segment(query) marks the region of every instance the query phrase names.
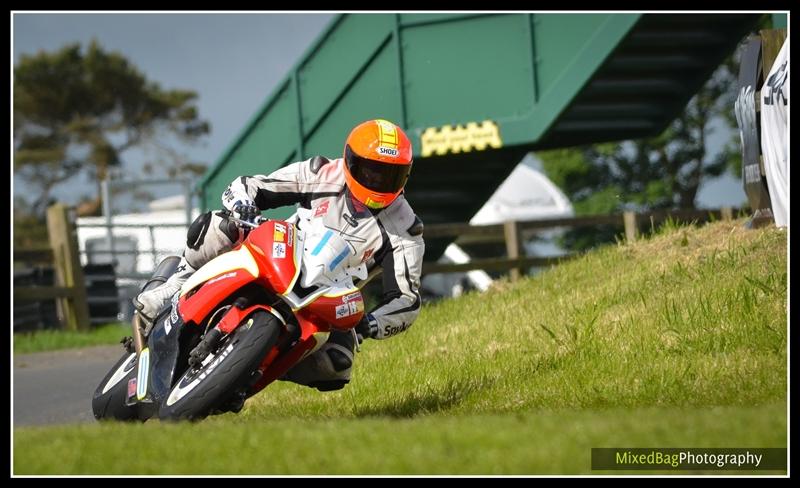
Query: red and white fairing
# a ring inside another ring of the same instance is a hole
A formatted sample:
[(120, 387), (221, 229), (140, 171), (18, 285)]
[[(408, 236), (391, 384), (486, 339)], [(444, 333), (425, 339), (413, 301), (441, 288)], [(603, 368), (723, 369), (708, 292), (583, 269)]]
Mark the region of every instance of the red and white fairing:
[[(330, 329), (349, 330), (359, 323), (364, 313), (364, 302), (360, 291), (353, 285), (352, 276), (366, 277), (365, 269), (346, 241), (332, 230), (312, 225), (304, 232), (299, 232), (294, 223), (283, 221), (267, 221), (251, 231), (243, 243), (235, 249), (217, 257), (197, 271), (183, 286), (179, 298), (178, 309), (185, 324), (201, 324), (228, 297), (244, 286), (254, 282), (282, 298), (290, 307), (300, 327), (300, 338), (290, 350), (281, 354), (276, 347), (268, 352), (261, 364), (262, 378), (253, 388), (256, 392), (284, 373), (301, 359), (321, 346), (327, 339)], [(286, 320), (278, 311), (266, 304), (255, 304), (243, 309), (231, 306), (216, 325), (224, 333), (231, 333), (253, 309), (261, 308), (276, 316), (286, 325)]]

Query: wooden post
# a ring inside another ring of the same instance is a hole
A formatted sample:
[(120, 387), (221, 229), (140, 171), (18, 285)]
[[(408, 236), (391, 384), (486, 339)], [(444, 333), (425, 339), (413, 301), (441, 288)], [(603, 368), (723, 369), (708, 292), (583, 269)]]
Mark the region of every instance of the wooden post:
[(733, 215), (732, 208), (727, 206), (724, 206), (720, 208), (721, 217), (723, 221), (730, 221), (733, 219)]
[(636, 237), (638, 233), (636, 213), (631, 211), (625, 211), (623, 214), (623, 218), (625, 230), (626, 240), (629, 244), (636, 240)]
[(55, 273), (57, 282), (56, 286), (68, 287), (73, 290), (69, 298), (58, 299), (60, 312), (66, 328), (72, 330), (84, 330), (89, 328), (89, 320), (87, 298), (83, 271), (80, 263), (77, 238), (74, 227), (70, 221), (66, 206), (62, 204), (56, 204), (47, 209), (47, 224), (50, 243), (53, 253)]
[[(520, 249), (519, 228), (517, 222), (513, 221), (506, 221), (504, 224), (504, 231), (507, 254), (508, 258), (512, 259), (516, 259), (520, 257)], [(519, 267), (510, 268), (510, 277), (511, 281), (515, 281), (519, 279), (521, 271)]]
[(767, 29), (765, 30), (760, 30), (759, 33), (762, 40), (762, 71), (765, 82), (769, 73), (780, 51), (787, 36), (787, 29)]

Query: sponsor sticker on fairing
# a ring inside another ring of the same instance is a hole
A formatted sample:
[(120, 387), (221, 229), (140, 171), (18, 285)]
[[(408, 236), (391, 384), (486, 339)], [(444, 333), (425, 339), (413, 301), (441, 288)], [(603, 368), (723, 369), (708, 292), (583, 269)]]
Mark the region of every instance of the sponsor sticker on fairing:
[(285, 225), (278, 223), (274, 223), (274, 231), (273, 240), (276, 242), (284, 242), (286, 236), (287, 230)]
[(293, 226), (290, 225), (287, 230), (287, 245), (292, 247), (293, 243), (293, 236), (294, 232), (293, 230)]
[(345, 305), (340, 305), (335, 307), (335, 311), (336, 311), (335, 315), (337, 319), (343, 318), (348, 316), (352, 314), (351, 313), (348, 304), (343, 304)]
[(136, 395), (137, 387), (137, 378), (133, 377), (135, 378), (130, 378), (127, 385), (127, 398), (132, 398)]
[(286, 244), (281, 242), (277, 242), (273, 244), (272, 258), (285, 258), (286, 254)]
[(352, 302), (348, 302), (349, 311), (349, 315), (355, 314), (358, 313), (358, 305), (362, 302), (354, 301), (350, 301)]
[[(236, 272), (228, 272), (230, 273), (226, 273), (208, 281), (207, 284), (211, 284), (219, 281), (225, 279), (230, 278), (236, 276)], [(176, 312), (176, 321), (177, 319), (177, 310)]]

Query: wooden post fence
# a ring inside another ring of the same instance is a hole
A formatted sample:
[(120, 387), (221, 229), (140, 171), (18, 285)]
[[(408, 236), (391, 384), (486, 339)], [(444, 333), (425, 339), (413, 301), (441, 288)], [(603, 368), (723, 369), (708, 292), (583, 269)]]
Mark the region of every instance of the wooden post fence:
[(57, 204), (50, 207), (47, 212), (47, 224), (50, 248), (22, 249), (14, 249), (13, 258), (15, 263), (32, 263), (53, 265), (55, 286), (15, 286), (13, 292), (13, 302), (21, 304), (55, 299), (62, 329), (81, 330), (88, 329), (90, 325), (86, 292), (83, 271), (79, 258), (77, 236), (73, 225), (69, 218), (67, 207), (62, 204)]
[(56, 281), (56, 288), (37, 291), (41, 298), (57, 298), (58, 308), (65, 328), (72, 330), (87, 330), (90, 326), (85, 284), (83, 270), (80, 263), (77, 237), (74, 226), (69, 218), (67, 206), (61, 204), (55, 204), (47, 210), (47, 225), (51, 249), (52, 249)]
[(670, 218), (686, 222), (694, 221), (703, 222), (718, 219), (730, 221), (738, 210), (730, 207), (723, 207), (719, 209), (693, 209), (659, 210), (640, 213), (629, 211), (619, 214), (570, 217), (515, 222), (511, 221), (500, 224), (473, 226), (467, 223), (448, 223), (427, 225), (425, 229), (425, 239), (456, 237), (456, 243), (468, 245), (478, 243), (505, 242), (507, 257), (475, 259), (467, 263), (458, 264), (427, 262), (423, 263), (423, 274), (457, 272), (479, 269), (498, 271), (510, 270), (510, 280), (516, 280), (521, 274), (521, 270), (531, 266), (548, 266), (571, 259), (576, 255), (549, 257), (526, 257), (522, 251), (522, 232), (560, 227), (585, 227), (601, 225), (624, 225), (626, 241), (633, 242), (639, 237), (638, 223), (649, 220), (653, 226)]
[[(520, 256), (520, 252), (521, 242), (518, 223), (515, 221), (508, 221), (504, 223), (504, 234), (507, 253), (507, 257), (512, 260), (517, 260)], [(510, 269), (510, 280), (515, 281), (519, 279), (521, 272), (520, 268), (516, 267)]]
[(637, 217), (635, 212), (629, 211), (625, 211), (623, 214), (623, 219), (625, 231), (626, 239), (628, 243), (635, 241), (638, 234)]

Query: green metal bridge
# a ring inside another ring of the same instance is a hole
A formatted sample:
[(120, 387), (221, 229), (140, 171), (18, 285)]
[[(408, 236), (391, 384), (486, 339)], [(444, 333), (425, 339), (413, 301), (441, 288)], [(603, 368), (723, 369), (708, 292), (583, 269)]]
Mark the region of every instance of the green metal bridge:
[[(316, 155), (341, 158), (344, 141), (351, 128), (366, 119), (385, 118), (405, 127), (415, 148), (415, 162), (405, 195), (425, 223), (465, 222), (478, 210), (528, 151), (657, 135), (676, 117), (717, 67), (762, 17), (756, 14), (350, 14), (337, 16), (268, 98), (199, 184), (203, 208), (217, 208), (221, 192), (237, 175), (266, 174), (286, 164)], [(447, 245), (447, 240), (427, 242), (426, 260), (435, 260)]]

